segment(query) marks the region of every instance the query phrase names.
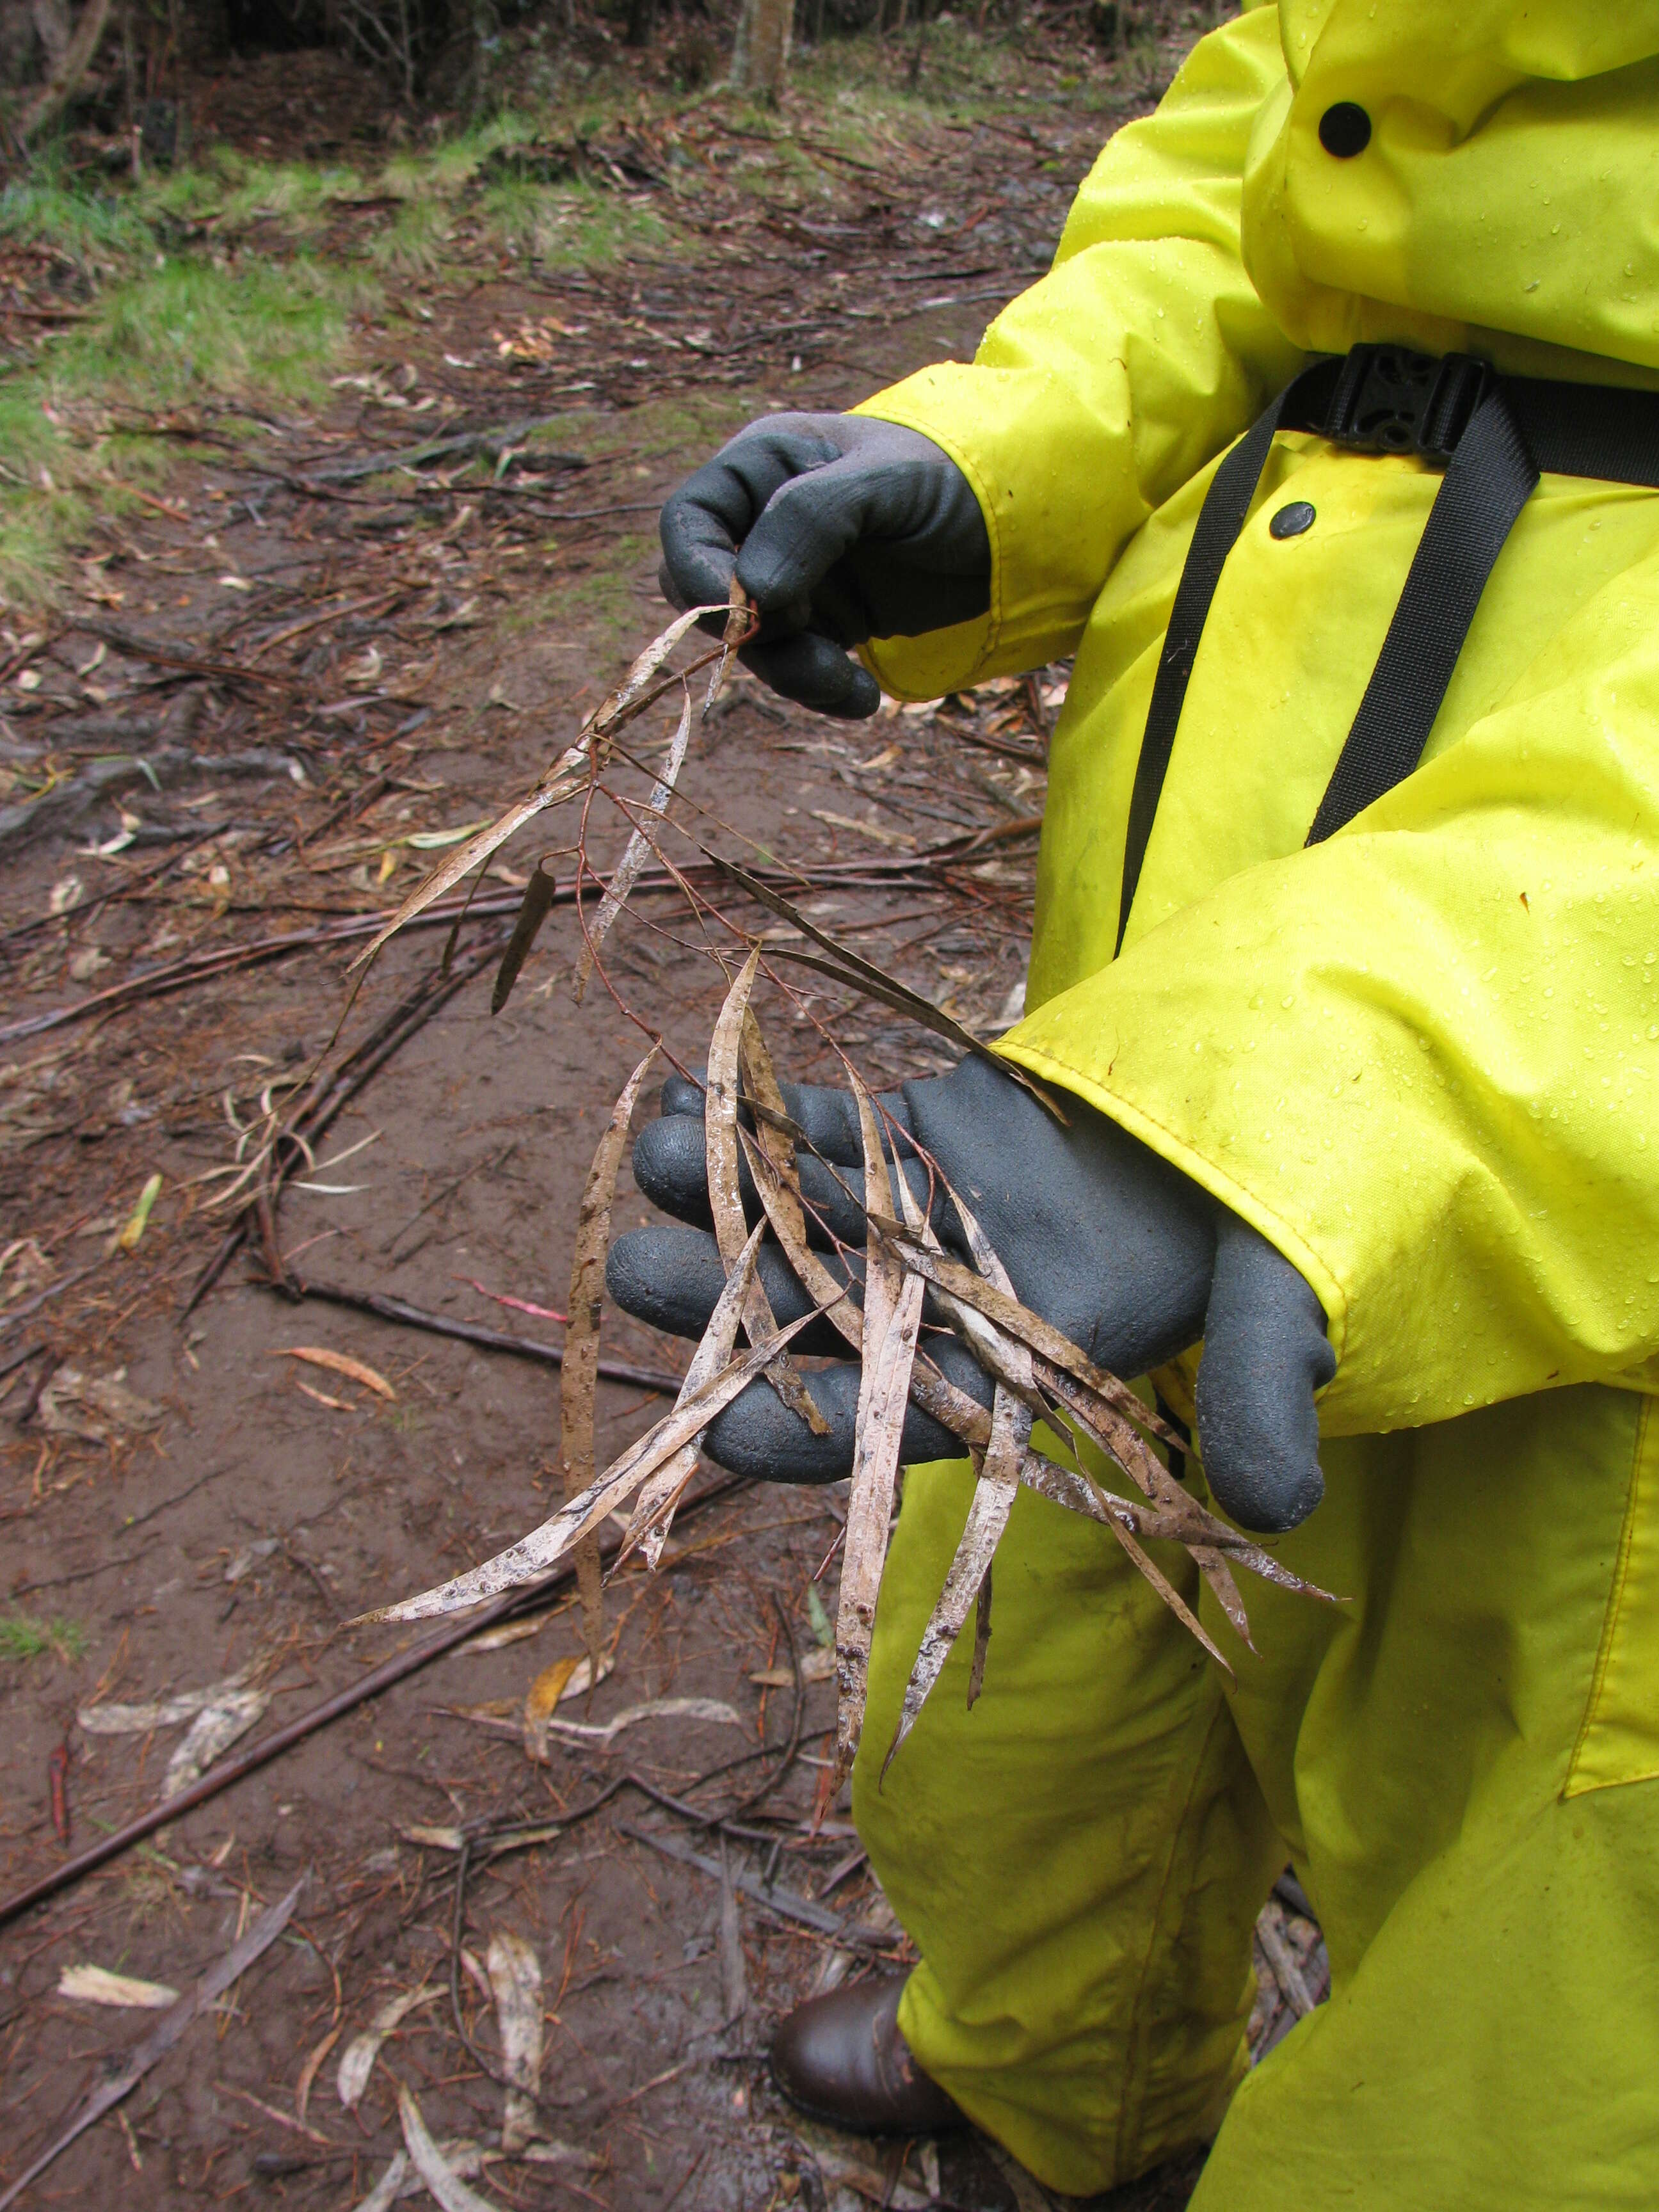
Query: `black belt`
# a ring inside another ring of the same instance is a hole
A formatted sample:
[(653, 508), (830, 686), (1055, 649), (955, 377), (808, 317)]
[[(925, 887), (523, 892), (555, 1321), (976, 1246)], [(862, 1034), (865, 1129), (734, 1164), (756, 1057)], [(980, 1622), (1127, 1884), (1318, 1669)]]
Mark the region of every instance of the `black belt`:
[(1223, 459), (1206, 494), (1186, 558), (1156, 677), (1130, 805), (1117, 946), (1121, 951), (1202, 629), (1226, 558), (1243, 526), (1277, 433), (1306, 429), (1358, 452), (1416, 453), (1446, 467), (1375, 668), (1305, 842), (1320, 843), (1417, 767), (1490, 574), (1516, 520), (1544, 471), (1659, 489), (1659, 392), (1504, 376), (1471, 356), (1425, 356), (1393, 346), (1358, 345), (1344, 358), (1323, 358), (1297, 375)]

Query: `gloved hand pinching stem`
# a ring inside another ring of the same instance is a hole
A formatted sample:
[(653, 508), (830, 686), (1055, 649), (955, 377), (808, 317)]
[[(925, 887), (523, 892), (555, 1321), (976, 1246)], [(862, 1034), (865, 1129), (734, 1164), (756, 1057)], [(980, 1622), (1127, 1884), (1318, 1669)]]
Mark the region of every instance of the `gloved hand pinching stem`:
[(849, 415), (776, 414), (749, 426), (672, 495), (660, 514), (663, 594), (679, 608), (726, 601), (732, 573), (761, 611), (764, 630), (739, 658), (776, 692), (817, 711), (849, 719), (870, 715), (880, 702), (876, 679), (847, 651), (873, 636), (915, 635), (980, 617), (989, 606), (991, 556), (986, 525), (970, 483), (941, 448), (919, 433), (879, 420)]

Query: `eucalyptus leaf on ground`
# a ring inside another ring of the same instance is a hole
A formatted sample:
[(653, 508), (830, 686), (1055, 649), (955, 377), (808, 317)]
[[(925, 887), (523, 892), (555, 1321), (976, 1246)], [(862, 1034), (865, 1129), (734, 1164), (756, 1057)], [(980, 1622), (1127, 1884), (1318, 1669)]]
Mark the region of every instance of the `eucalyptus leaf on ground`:
[(497, 1931), (490, 1939), (486, 1962), (505, 2074), (511, 2087), (506, 2091), (501, 2136), (501, 2149), (510, 2156), (520, 2151), (537, 2131), (536, 2097), (543, 2062), (543, 1975), (536, 1951), (526, 1939), (510, 1931)]
[(337, 2089), (340, 2104), (348, 2111), (355, 2110), (363, 2096), (383, 2044), (410, 2013), (434, 2000), (440, 1993), (436, 1984), (427, 1984), (387, 1999), (377, 2012), (369, 2027), (353, 2038), (342, 2054), (337, 2073)]

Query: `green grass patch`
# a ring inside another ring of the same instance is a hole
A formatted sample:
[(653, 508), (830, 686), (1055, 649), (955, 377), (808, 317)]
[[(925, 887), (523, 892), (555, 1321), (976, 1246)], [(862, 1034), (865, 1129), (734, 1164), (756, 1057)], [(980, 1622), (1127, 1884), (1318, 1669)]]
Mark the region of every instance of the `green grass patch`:
[(84, 1626), (66, 1617), (54, 1617), (42, 1621), (20, 1613), (0, 1616), (0, 1660), (23, 1664), (48, 1655), (67, 1664), (76, 1663), (84, 1657), (88, 1644)]
[(630, 256), (662, 252), (669, 239), (669, 227), (659, 214), (605, 190), (582, 184), (556, 185), (505, 179), (483, 189), (477, 212), (484, 231), (509, 252), (545, 266), (587, 267), (610, 264)]
[(166, 254), (96, 294), (88, 314), (33, 368), (0, 379), (0, 592), (11, 604), (31, 607), (49, 599), (67, 547), (83, 536), (94, 503), (121, 509), (127, 485), (160, 480), (170, 458), (156, 442), (120, 429), (120, 414), (165, 410), (198, 399), (277, 401), (322, 397), (325, 377), (345, 352), (351, 313), (376, 305), (379, 289), (363, 272), (303, 258), (281, 262), (242, 257), (234, 263)]

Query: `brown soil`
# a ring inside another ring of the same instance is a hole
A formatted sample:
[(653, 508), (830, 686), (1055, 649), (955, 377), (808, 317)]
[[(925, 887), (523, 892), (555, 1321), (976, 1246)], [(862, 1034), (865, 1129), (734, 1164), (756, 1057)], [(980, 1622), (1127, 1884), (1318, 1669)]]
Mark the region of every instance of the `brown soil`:
[[(237, 1214), (212, 1204), (268, 1083), (330, 1048), (351, 948), (308, 948), (161, 996), (142, 988), (183, 957), (383, 908), (429, 861), (398, 840), (484, 818), (542, 768), (664, 614), (654, 592), (651, 508), (716, 438), (765, 406), (838, 407), (923, 362), (969, 353), (988, 313), (1046, 253), (1101, 126), (1051, 106), (895, 146), (811, 221), (752, 193), (738, 222), (711, 178), (701, 253), (579, 277), (490, 265), (410, 288), (415, 319), (359, 332), (356, 374), (325, 420), (270, 422), (254, 449), (183, 461), (160, 509), (112, 527), (81, 596), (28, 654), (10, 738), (82, 776), (96, 755), (173, 744), (197, 763), (97, 796), (9, 854), (1, 921), (8, 976), (0, 1052), (0, 1364), (40, 1347), (5, 1377), (0, 1459), (9, 1617), (43, 1627), (52, 1645), (1, 1665), (6, 1892), (149, 1806), (185, 1728), (100, 1736), (76, 1725), (80, 1708), (175, 1694), (247, 1668), (271, 1702), (247, 1742), (359, 1676), (410, 1632), (350, 1629), (349, 1617), (491, 1553), (544, 1516), (557, 1485), (557, 1377), (536, 1364), (272, 1291), (257, 1236), (186, 1319), (190, 1290)], [(476, 2185), (503, 2204), (652, 2208), (1040, 2202), (974, 2142), (869, 2149), (800, 2123), (766, 2082), (769, 2022), (812, 1987), (907, 1958), (836, 1804), (812, 1826), (834, 1690), (753, 1681), (817, 1649), (808, 1591), (838, 1532), (840, 1488), (743, 1494), (682, 1525), (659, 1576), (627, 1569), (611, 1587), (614, 1672), (562, 1715), (599, 1724), (649, 1698), (694, 1697), (729, 1706), (731, 1719), (668, 1717), (527, 1757), (518, 1718), (530, 1681), (581, 1644), (574, 1612), (556, 1605), (527, 1638), (437, 1662), (8, 1929), (0, 1957), (0, 2166), (15, 2175), (155, 2015), (94, 2008), (55, 1993), (74, 1962), (182, 1986), (303, 1873), (295, 1929), (33, 2191), (38, 2203), (355, 2205), (400, 2144), (394, 2083), (413, 2090), (436, 2137), (497, 2140), (502, 2095), (460, 2036), (499, 2063), (477, 1967), (503, 1930), (534, 1945), (545, 1978), (547, 2119), (572, 2152), (562, 2164), (489, 2163)], [(299, 1274), (556, 1344), (561, 1329), (479, 1294), (562, 1307), (577, 1199), (599, 1127), (641, 1043), (605, 988), (570, 1000), (577, 923), (563, 906), (493, 1022), (487, 964), (362, 1088), (284, 1195), (271, 1235)], [(1054, 683), (852, 728), (819, 723), (741, 685), (692, 758), (684, 817), (703, 842), (798, 866), (893, 863), (941, 840), (1037, 813)], [(1024, 970), (1032, 844), (1019, 837), (916, 887), (809, 889), (815, 912), (968, 1021), (994, 1025)], [(455, 1856), (409, 1832), (559, 1818), (627, 1773), (714, 1814), (776, 1778), (726, 1861), (828, 1905), (866, 1940), (842, 1944), (738, 1899), (747, 2008), (729, 2019), (720, 1882), (640, 1838), (720, 1855), (718, 1837), (629, 1789), (554, 1839), (471, 1869), (458, 1931)], [(687, 1060), (701, 1054), (723, 985), (681, 905), (644, 897), (607, 962), (617, 994)], [(456, 460), (355, 482), (326, 473), (343, 461), (566, 408), (575, 471), (530, 447), (500, 471)], [(395, 942), (349, 1015), (331, 1066), (438, 965), (441, 931)], [(836, 1013), (837, 1032), (880, 1079), (938, 1063), (933, 1041), (869, 1004)], [(338, 2057), (386, 1998), (435, 1988), (394, 2033), (355, 2115), (337, 2097)], [(601, 1465), (660, 1402), (609, 1384), (599, 1395)], [(684, 1354), (611, 1315), (606, 1352), (659, 1370)], [(299, 1346), (350, 1355), (396, 1395), (283, 1355)], [(67, 1378), (115, 1376), (153, 1408), (88, 1405)], [(126, 983), (136, 995), (30, 1036), (19, 1025)], [(148, 1176), (163, 1190), (136, 1249), (111, 1249)], [(813, 1072), (814, 1031), (773, 1015), (791, 1073)], [(1191, 2172), (1123, 2195), (1123, 2206), (1184, 2203)], [(49, 1764), (66, 1749), (69, 1834), (54, 1834)], [(529, 859), (516, 846), (484, 889), (499, 910)], [(461, 962), (507, 927), (489, 908), (461, 933)], [(338, 2030), (300, 2118), (301, 2067)], [(592, 851), (613, 857), (621, 829), (594, 817)], [(624, 1174), (617, 1226), (645, 1218)]]

